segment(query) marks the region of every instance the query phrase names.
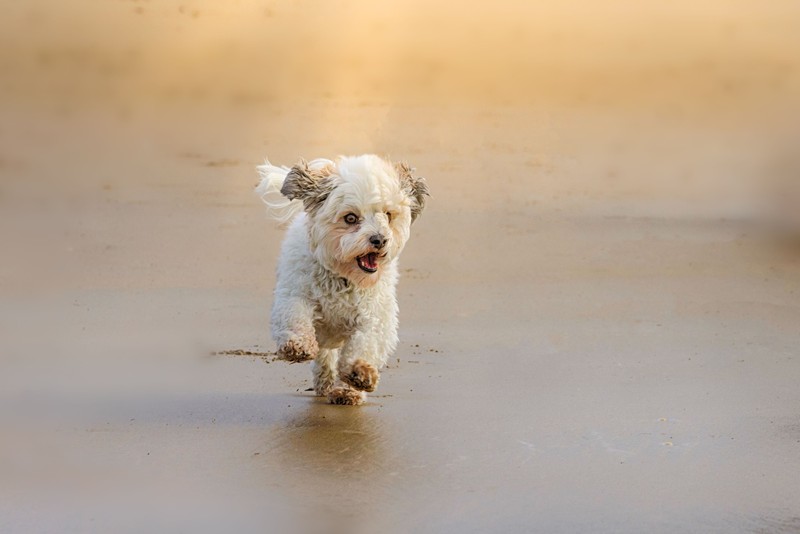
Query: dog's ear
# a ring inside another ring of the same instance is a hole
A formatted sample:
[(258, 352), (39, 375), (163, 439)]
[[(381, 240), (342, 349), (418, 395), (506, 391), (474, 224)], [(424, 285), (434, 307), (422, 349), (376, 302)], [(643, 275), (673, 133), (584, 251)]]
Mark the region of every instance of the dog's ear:
[(321, 169), (310, 169), (306, 161), (302, 161), (291, 168), (284, 181), (280, 191), (285, 196), (291, 200), (302, 200), (306, 212), (313, 212), (320, 207), (334, 188), (334, 184), (331, 176), (333, 169), (329, 167)]
[(424, 178), (413, 175), (413, 170), (406, 162), (399, 162), (394, 164), (395, 169), (397, 173), (403, 189), (412, 201), (411, 206), (411, 213), (412, 223), (420, 215), (425, 206), (426, 196), (430, 196), (427, 184)]

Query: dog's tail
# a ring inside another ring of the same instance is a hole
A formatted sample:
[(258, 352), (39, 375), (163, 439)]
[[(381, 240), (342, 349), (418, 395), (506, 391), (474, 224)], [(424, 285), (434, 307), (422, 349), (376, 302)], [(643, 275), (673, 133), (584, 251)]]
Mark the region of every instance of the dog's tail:
[(268, 213), (276, 220), (281, 223), (286, 223), (304, 208), (301, 201), (297, 200), (291, 200), (282, 195), (280, 191), (283, 185), (285, 179), (290, 170), (288, 167), (272, 165), (267, 159), (264, 164), (256, 167), (260, 177), (260, 181), (256, 187), (255, 192), (267, 207)]

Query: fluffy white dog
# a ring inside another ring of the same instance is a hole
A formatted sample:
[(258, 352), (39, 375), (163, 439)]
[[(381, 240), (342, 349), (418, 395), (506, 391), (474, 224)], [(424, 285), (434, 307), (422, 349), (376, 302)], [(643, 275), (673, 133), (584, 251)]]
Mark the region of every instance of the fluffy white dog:
[(409, 236), (411, 224), (423, 210), (428, 190), (424, 179), (414, 176), (410, 167), (403, 163), (393, 164), (373, 154), (332, 160), (318, 159), (307, 163), (303, 161), (291, 168), (274, 166), (268, 162), (257, 168), (262, 179), (256, 190), (276, 219), (285, 222), (291, 220), (278, 263), (271, 322), (279, 357), (294, 362), (313, 360), (314, 391), (335, 404), (360, 405), (379, 382), (379, 370), (397, 346), (397, 305), (395, 289), (398, 279), (398, 257)]

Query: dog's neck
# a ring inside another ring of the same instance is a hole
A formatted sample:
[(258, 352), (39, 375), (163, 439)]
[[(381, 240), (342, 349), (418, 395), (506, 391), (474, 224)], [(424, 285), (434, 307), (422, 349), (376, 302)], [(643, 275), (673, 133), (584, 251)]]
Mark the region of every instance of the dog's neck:
[(315, 258), (313, 258), (315, 265), (315, 277), (319, 284), (325, 287), (331, 293), (351, 292), (357, 287), (352, 283), (347, 279), (339, 275), (324, 265)]

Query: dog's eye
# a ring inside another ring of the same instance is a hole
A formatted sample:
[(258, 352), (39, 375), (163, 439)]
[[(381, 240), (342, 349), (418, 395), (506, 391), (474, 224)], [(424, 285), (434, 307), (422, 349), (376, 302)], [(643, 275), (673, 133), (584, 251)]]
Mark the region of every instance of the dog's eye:
[(390, 212), (385, 212), (385, 214), (387, 217), (388, 222), (391, 223), (392, 219), (392, 213)]
[(344, 218), (345, 223), (350, 224), (348, 225), (356, 224), (358, 221), (358, 216), (353, 213), (348, 213)]

